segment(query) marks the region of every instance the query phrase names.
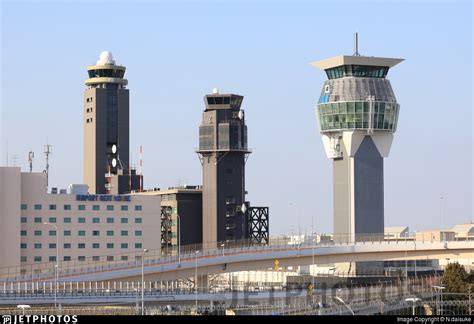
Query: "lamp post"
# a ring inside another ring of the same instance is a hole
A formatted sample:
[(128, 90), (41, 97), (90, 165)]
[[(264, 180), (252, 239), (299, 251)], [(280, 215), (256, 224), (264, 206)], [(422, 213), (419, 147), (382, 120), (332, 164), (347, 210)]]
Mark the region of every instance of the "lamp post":
[(225, 254), (225, 243), (223, 243), (220, 245), (222, 248), (222, 255), (224, 258)]
[(144, 315), (144, 256), (148, 251), (148, 249), (144, 249), (142, 252), (141, 263), (141, 315)]
[(415, 312), (416, 308), (415, 309), (416, 302), (420, 301), (422, 299), (418, 298), (406, 298), (405, 301), (408, 302), (412, 302), (412, 315), (415, 316)]
[(442, 195), (440, 198), (442, 205), (442, 209), (441, 213), (442, 223), (441, 240), (443, 242), (444, 242), (445, 230), (445, 220), (446, 204), (446, 200)]
[(197, 313), (198, 301), (198, 284), (197, 267), (197, 258), (200, 251), (195, 251), (195, 303), (196, 311)]
[(54, 301), (54, 306), (56, 309), (57, 305), (57, 295), (58, 291), (59, 271), (59, 231), (57, 226), (58, 225), (47, 222), (42, 223), (45, 225), (54, 227), (56, 232), (56, 256), (55, 275), (55, 282)]
[(443, 315), (443, 304), (442, 306), (443, 299), (442, 295), (445, 288), (445, 286), (434, 286), (432, 287), (440, 291), (440, 304), (437, 310), (437, 315)]

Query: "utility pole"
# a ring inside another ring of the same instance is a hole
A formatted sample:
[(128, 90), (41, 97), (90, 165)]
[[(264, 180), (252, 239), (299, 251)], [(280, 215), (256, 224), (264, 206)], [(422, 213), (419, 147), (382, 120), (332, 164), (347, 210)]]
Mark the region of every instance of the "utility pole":
[(29, 168), (30, 174), (32, 171), (33, 165), (34, 153), (33, 151), (29, 151), (28, 156)]

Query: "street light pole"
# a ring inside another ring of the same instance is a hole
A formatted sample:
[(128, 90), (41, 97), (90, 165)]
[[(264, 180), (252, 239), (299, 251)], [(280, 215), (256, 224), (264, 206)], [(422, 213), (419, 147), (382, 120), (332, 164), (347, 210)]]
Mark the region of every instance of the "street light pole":
[(142, 252), (141, 263), (141, 314), (143, 317), (144, 313), (144, 256), (148, 251), (148, 249), (144, 249)]
[(415, 309), (416, 302), (420, 301), (422, 299), (418, 298), (406, 298), (405, 301), (408, 302), (412, 302), (412, 315), (415, 316), (415, 312), (416, 308)]
[(222, 250), (222, 255), (224, 258), (225, 254), (225, 243), (223, 243), (221, 244)]
[(196, 311), (197, 313), (198, 301), (198, 284), (197, 267), (197, 257), (199, 253), (199, 251), (195, 251), (195, 303)]
[(58, 225), (47, 222), (42, 223), (45, 225), (54, 227), (56, 232), (56, 256), (55, 275), (55, 282), (54, 301), (54, 306), (56, 309), (57, 305), (57, 295), (58, 291), (59, 271), (59, 231), (57, 226)]

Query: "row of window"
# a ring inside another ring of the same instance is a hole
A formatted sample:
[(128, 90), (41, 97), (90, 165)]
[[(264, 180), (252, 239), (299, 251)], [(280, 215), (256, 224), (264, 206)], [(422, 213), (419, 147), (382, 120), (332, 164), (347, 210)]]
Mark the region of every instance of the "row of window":
[(358, 77), (366, 77), (381, 78), (385, 78), (388, 71), (388, 67), (378, 66), (351, 65), (344, 65), (324, 70), (326, 73), (329, 79), (334, 79), (351, 76)]
[(395, 131), (397, 124), (399, 105), (395, 103), (373, 102), (371, 108), (369, 102), (340, 102), (338, 103), (318, 104), (318, 113), (320, 125), (322, 131), (340, 129), (381, 129)]
[[(80, 230), (76, 232), (78, 236), (84, 236), (86, 235), (86, 231), (84, 230)], [(121, 236), (128, 236), (129, 232), (128, 230), (123, 230), (119, 232)], [(42, 236), (42, 231), (40, 230), (35, 230), (34, 232), (34, 236)], [(100, 231), (98, 230), (93, 230), (92, 232), (92, 236), (100, 236)], [(63, 235), (64, 236), (71, 236), (71, 230), (64, 230)], [(106, 232), (107, 236), (113, 236), (115, 235), (113, 230), (107, 230)], [(142, 231), (140, 230), (135, 230), (134, 232), (135, 236), (142, 236)], [(56, 236), (56, 230), (50, 230), (49, 232), (49, 236)], [(20, 233), (21, 236), (27, 236), (27, 230), (21, 230)]]
[[(63, 223), (68, 224), (72, 223), (72, 218), (70, 217), (64, 217), (63, 219)], [(40, 217), (34, 217), (34, 223), (42, 223), (44, 218)], [(77, 222), (82, 224), (87, 222), (85, 217), (78, 217)], [(97, 217), (93, 217), (91, 222), (97, 224), (101, 222), (101, 219)], [(110, 224), (115, 223), (115, 219), (111, 217), (110, 217), (106, 219), (106, 223)], [(120, 223), (123, 224), (127, 224), (129, 223), (129, 219), (127, 218), (120, 218)], [(55, 217), (49, 217), (48, 220), (49, 223), (57, 223), (57, 218)], [(142, 218), (135, 218), (134, 221), (135, 224), (142, 224)], [(27, 223), (28, 220), (27, 217), (21, 217), (21, 223)]]
[[(94, 249), (100, 249), (100, 243), (91, 243), (91, 247)], [(85, 249), (86, 247), (86, 243), (78, 243), (77, 246), (78, 249)], [(127, 243), (121, 243), (120, 246), (121, 249), (127, 249), (129, 248), (129, 244)], [(106, 246), (109, 250), (115, 248), (115, 247), (114, 243), (107, 243)], [(34, 243), (34, 248), (37, 249), (42, 249), (42, 243)], [(72, 247), (71, 243), (64, 243), (63, 246), (64, 249), (69, 249)], [(49, 249), (56, 249), (56, 243), (49, 243), (48, 246)], [(21, 243), (20, 246), (21, 249), (27, 249), (27, 243)], [(142, 243), (135, 243), (135, 248), (140, 248), (142, 247)]]
[[(34, 210), (42, 210), (43, 205), (39, 204), (34, 204)], [(97, 211), (101, 210), (101, 206), (99, 205), (92, 205), (92, 210)], [(62, 206), (64, 210), (72, 210), (72, 206), (68, 204), (66, 204)], [(49, 204), (51, 205), (48, 205), (49, 210), (57, 210), (57, 205), (53, 204)], [(114, 211), (115, 206), (113, 205), (107, 205), (106, 208), (107, 211)], [(120, 208), (121, 211), (127, 211), (129, 210), (128, 205), (121, 205)], [(86, 210), (86, 205), (78, 205), (78, 210), (82, 211)], [(134, 208), (135, 211), (142, 211), (142, 206), (140, 205), (135, 205)], [(21, 204), (21, 210), (25, 210), (29, 209), (27, 204)]]
[[(41, 256), (34, 256), (33, 258), (34, 262), (41, 262), (43, 261)], [(119, 257), (121, 261), (128, 261), (128, 257), (129, 256), (123, 255)], [(52, 262), (56, 261), (56, 256), (48, 256), (48, 261)], [(92, 261), (100, 261), (101, 256), (92, 256)], [(77, 260), (80, 261), (84, 261), (86, 260), (86, 256), (78, 256)], [(71, 261), (71, 256), (64, 256), (62, 261)], [(106, 256), (106, 260), (109, 261), (114, 261), (114, 256)], [(21, 262), (27, 262), (28, 260), (26, 256), (21, 256)], [(135, 259), (140, 259), (141, 257), (139, 256), (135, 256)], [(141, 249), (141, 245), (139, 248)]]

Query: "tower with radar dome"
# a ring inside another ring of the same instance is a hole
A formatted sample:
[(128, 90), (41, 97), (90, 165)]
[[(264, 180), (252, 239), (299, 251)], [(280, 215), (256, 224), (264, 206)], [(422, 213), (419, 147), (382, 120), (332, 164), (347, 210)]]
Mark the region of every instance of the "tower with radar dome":
[(130, 167), (129, 154), (130, 150), (129, 145), (129, 91), (126, 87), (129, 82), (124, 77), (126, 68), (115, 63), (111, 52), (103, 50), (96, 64), (87, 67), (88, 77), (85, 81), (86, 88), (84, 92), (84, 163), (83, 180), (89, 187), (89, 194), (121, 194), (136, 190), (140, 187), (140, 176)]

